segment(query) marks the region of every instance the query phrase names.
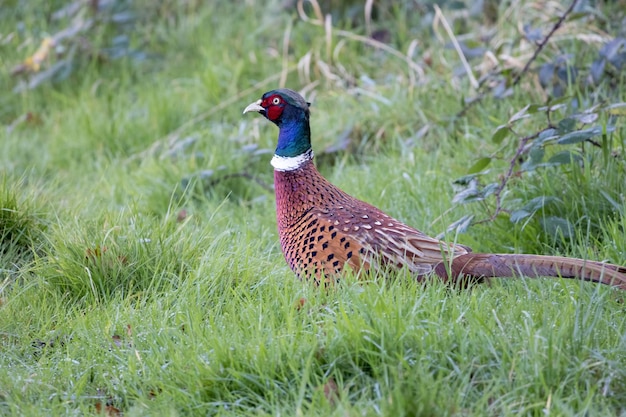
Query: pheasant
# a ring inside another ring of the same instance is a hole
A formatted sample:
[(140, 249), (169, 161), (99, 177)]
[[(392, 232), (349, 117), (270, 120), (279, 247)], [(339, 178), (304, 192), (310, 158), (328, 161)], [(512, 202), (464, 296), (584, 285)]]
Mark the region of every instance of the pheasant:
[(474, 253), (464, 245), (447, 243), (429, 236), (391, 217), (372, 205), (354, 198), (332, 184), (319, 173), (313, 162), (309, 117), (309, 103), (293, 90), (277, 89), (264, 94), (261, 99), (247, 106), (243, 113), (254, 111), (259, 113), (278, 126), (279, 130), (277, 146), (271, 162), (274, 168), (277, 223), (281, 247), (287, 263), (300, 279), (313, 279), (316, 285), (328, 285), (339, 278), (346, 266), (356, 271), (384, 268), (407, 268), (420, 280), (433, 276), (454, 284), (466, 284), (468, 279), (480, 281), (494, 277), (556, 277), (578, 279), (600, 283), (626, 290), (626, 267), (574, 258), (538, 255)]

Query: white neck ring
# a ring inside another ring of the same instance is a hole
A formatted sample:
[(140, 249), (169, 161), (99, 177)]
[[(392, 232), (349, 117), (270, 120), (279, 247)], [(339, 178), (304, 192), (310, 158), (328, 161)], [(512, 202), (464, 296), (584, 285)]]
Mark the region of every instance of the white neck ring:
[(275, 154), (271, 160), (271, 164), (275, 170), (280, 171), (291, 171), (295, 170), (299, 168), (308, 161), (312, 160), (314, 155), (312, 149), (310, 149), (302, 154), (298, 155), (294, 157), (286, 157)]

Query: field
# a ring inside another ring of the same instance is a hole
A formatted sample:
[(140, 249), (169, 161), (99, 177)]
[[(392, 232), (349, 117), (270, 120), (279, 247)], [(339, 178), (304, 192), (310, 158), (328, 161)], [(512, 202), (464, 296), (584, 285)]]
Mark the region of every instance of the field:
[(319, 170), (334, 184), (428, 234), (468, 245), (478, 252), (529, 253), (571, 256), (626, 265), (626, 40), (622, 23), (626, 17), (625, 2), (502, 2), (480, 2), (383, 1), (307, 1), (302, 7), (282, 1), (28, 1), (8, 0), (0, 12), (0, 415), (172, 415), (593, 416), (626, 415), (626, 312), (624, 292), (603, 285), (562, 279), (502, 279), (460, 290), (433, 279), (424, 286), (404, 270), (361, 277), (347, 275), (338, 285), (324, 290), (297, 280), (283, 259), (276, 230), (271, 160), (278, 129), (257, 114), (241, 115), (244, 107), (272, 88), (287, 87), (304, 92), (311, 103), (313, 145)]

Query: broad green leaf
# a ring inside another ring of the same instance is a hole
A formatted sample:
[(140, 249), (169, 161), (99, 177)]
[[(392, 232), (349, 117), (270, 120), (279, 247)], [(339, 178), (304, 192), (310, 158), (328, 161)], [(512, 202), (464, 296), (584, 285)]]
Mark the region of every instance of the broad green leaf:
[(575, 116), (575, 117), (578, 121), (584, 124), (590, 124), (594, 122), (598, 119), (598, 114), (596, 113), (585, 113)]
[(497, 144), (500, 144), (506, 137), (509, 134), (510, 130), (508, 125), (502, 125), (497, 128), (492, 137), (492, 141)]
[(571, 223), (566, 219), (559, 217), (553, 216), (549, 216), (541, 219), (541, 224), (543, 228), (546, 233), (553, 237), (558, 237), (571, 238), (574, 233), (574, 229)]
[(572, 132), (565, 134), (559, 138), (556, 142), (558, 144), (570, 144), (579, 143), (587, 140), (602, 133), (602, 128), (599, 126), (594, 126), (594, 127), (587, 129)]
[(549, 106), (544, 106), (539, 108), (538, 111), (539, 111), (546, 112), (544, 111), (554, 112), (560, 109), (565, 108), (568, 106), (565, 104), (555, 104), (557, 105)]
[(548, 128), (543, 131), (539, 134), (537, 138), (534, 142), (534, 144), (542, 144), (548, 141), (558, 137), (557, 132), (557, 130), (552, 128)]
[(488, 197), (490, 195), (494, 194), (500, 185), (499, 183), (490, 183), (483, 188), (481, 192), (484, 198)]
[(510, 118), (508, 122), (510, 124), (522, 119), (530, 116), (526, 113), (530, 106), (531, 105), (527, 105), (519, 111)]
[(568, 17), (567, 21), (569, 22), (587, 17), (591, 16), (590, 15), (590, 13), (586, 12), (575, 12), (571, 14)]
[(622, 116), (626, 116), (626, 102), (621, 102), (619, 103), (615, 103), (608, 106), (606, 108), (609, 114), (614, 115)]
[(476, 175), (474, 174), (469, 174), (471, 175), (466, 175), (459, 178), (453, 181), (453, 184), (457, 185), (466, 186), (470, 184), (476, 177)]
[(482, 196), (477, 188), (468, 188), (461, 191), (455, 195), (452, 199), (452, 203), (456, 204), (457, 203), (465, 203), (482, 200)]
[(487, 167), (490, 163), (492, 159), (493, 158), (487, 157), (483, 157), (476, 161), (475, 164), (470, 167), (468, 171), (468, 174), (474, 174), (480, 172)]
[(553, 201), (558, 200), (554, 197), (545, 196), (541, 196), (532, 199), (526, 204), (522, 208), (512, 211), (510, 221), (516, 223), (525, 218), (533, 214), (547, 205)]
[(535, 163), (540, 163), (543, 159), (545, 152), (544, 148), (542, 147), (534, 147), (536, 148), (532, 148), (529, 154), (529, 155), (531, 159)]
[(547, 164), (552, 165), (558, 165), (569, 164), (573, 162), (578, 162), (582, 160), (582, 157), (577, 152), (567, 151), (562, 151), (552, 156), (547, 162)]
[(512, 212), (511, 211), (510, 221), (513, 223), (517, 223), (521, 220), (529, 216), (532, 213), (523, 209), (519, 209), (521, 210), (516, 210)]
[(530, 149), (529, 158), (522, 166), (523, 169), (529, 171), (535, 169), (538, 165), (542, 163), (545, 152), (544, 148), (540, 146), (537, 146)]
[(547, 104), (551, 107), (561, 104), (565, 103), (571, 100), (571, 97), (569, 96), (564, 96), (553, 100), (549, 100)]
[(604, 198), (608, 201), (615, 210), (619, 212), (620, 211), (623, 209), (622, 205), (621, 205), (614, 200), (608, 193), (602, 190), (600, 190), (600, 192)]
[(540, 111), (541, 108), (545, 108), (544, 107), (543, 105), (535, 104), (531, 104), (533, 105), (529, 105), (527, 111), (528, 114), (534, 114)]
[(471, 224), (472, 219), (473, 221), (474, 215), (466, 215), (449, 225), (446, 230), (448, 233), (453, 231), (457, 233), (464, 233)]
[(539, 67), (538, 76), (540, 83), (544, 86), (548, 86), (552, 84), (554, 76), (555, 69), (555, 65), (552, 63), (545, 63)]
[(594, 61), (593, 61), (590, 67), (590, 74), (595, 84), (599, 83), (604, 73), (604, 71), (606, 64), (606, 59), (602, 58), (601, 58)]
[(555, 197), (545, 196), (541, 196), (532, 199), (522, 208), (524, 209), (533, 212), (545, 207), (548, 203), (552, 203), (550, 202), (557, 200)]
[(568, 117), (567, 117), (558, 122), (557, 126), (560, 133), (566, 133), (570, 132), (575, 129), (576, 124), (576, 120), (572, 118)]

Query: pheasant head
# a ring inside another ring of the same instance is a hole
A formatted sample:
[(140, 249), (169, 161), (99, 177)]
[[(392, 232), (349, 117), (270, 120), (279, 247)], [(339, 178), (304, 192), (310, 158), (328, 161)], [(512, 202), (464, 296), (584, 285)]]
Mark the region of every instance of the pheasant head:
[(310, 103), (306, 102), (299, 94), (292, 90), (286, 89), (277, 89), (265, 93), (260, 100), (250, 104), (244, 109), (244, 113), (255, 111), (261, 114), (279, 127), (279, 136), (274, 159), (272, 163), (276, 169), (286, 168), (312, 158), (310, 134), (309, 113)]

